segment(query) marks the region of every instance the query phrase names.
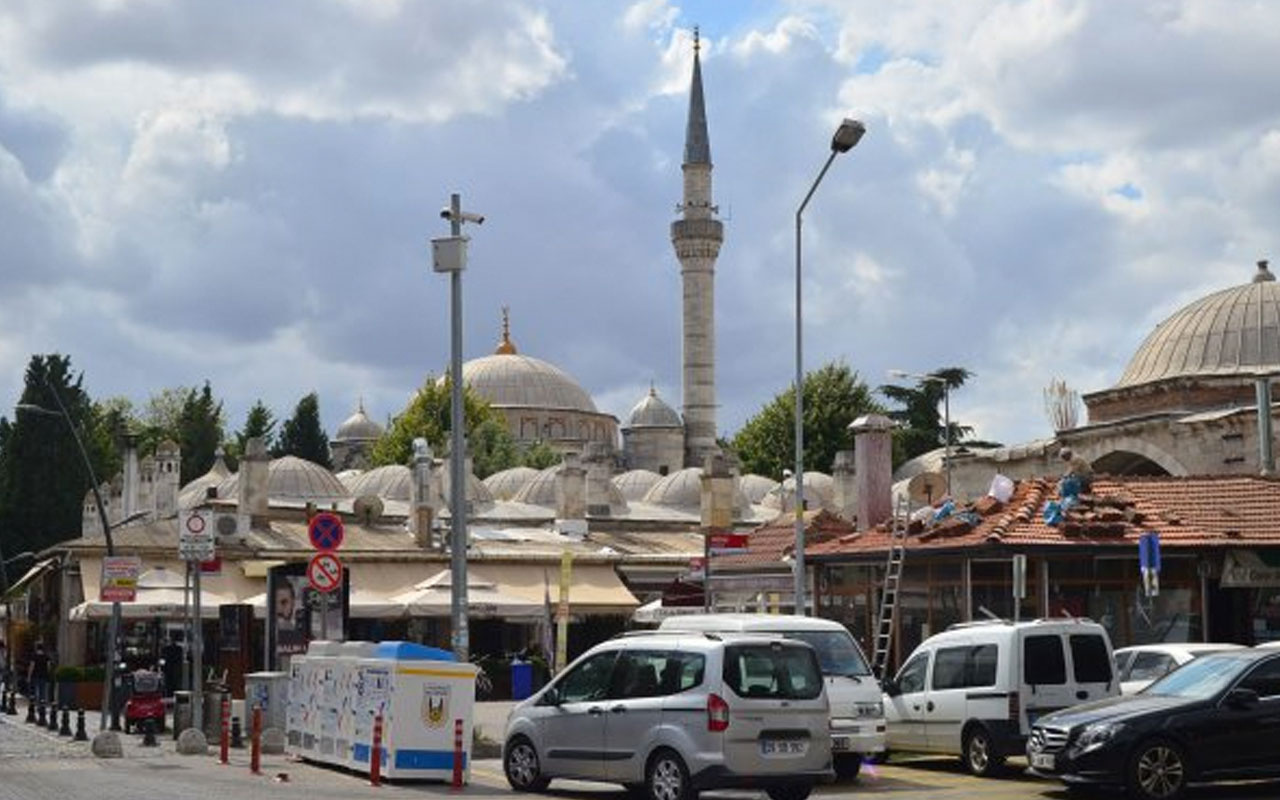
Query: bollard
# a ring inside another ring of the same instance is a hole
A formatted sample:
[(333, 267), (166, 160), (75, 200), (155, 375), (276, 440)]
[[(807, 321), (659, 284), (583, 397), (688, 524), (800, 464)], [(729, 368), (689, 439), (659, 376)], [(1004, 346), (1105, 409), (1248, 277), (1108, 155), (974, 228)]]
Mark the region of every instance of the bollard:
[(64, 706), (62, 710), (60, 727), (58, 732), (60, 736), (65, 736), (69, 737), (73, 735), (73, 732), (70, 725), (70, 711), (68, 707)]
[(261, 750), (261, 737), (262, 723), (261, 716), (262, 712), (260, 706), (254, 706), (252, 711), (251, 726), (251, 750), (250, 769), (251, 773), (256, 775), (261, 774), (260, 768)]
[(48, 712), (48, 719), (47, 730), (56, 734), (59, 731), (57, 706), (50, 702)]
[(38, 727), (47, 727), (46, 710), (43, 701), (40, 701), (37, 706), (37, 718), (36, 723)]
[(236, 749), (240, 749), (244, 748), (241, 724), (239, 717), (234, 717), (231, 722), (231, 741), (230, 746)]
[(16, 691), (11, 690), (9, 693), (9, 697), (6, 712), (7, 715), (13, 716), (17, 716), (16, 699)]
[(83, 709), (79, 709), (77, 712), (76, 730), (74, 736), (74, 741), (88, 741), (88, 738), (85, 725), (85, 713)]
[(370, 786), (377, 787), (381, 785), (381, 766), (382, 754), (383, 716), (379, 714), (374, 717), (370, 758)]
[(220, 747), (220, 763), (225, 765), (229, 763), (230, 709), (230, 700), (229, 695), (224, 695), (221, 704)]
[(155, 734), (156, 727), (154, 718), (147, 718), (142, 721), (143, 733), (143, 740), (141, 745), (145, 747), (152, 747), (159, 746)]
[(461, 790), (463, 783), (463, 721), (460, 719), (455, 719), (454, 734), (454, 748), (453, 761), (452, 788), (455, 792)]
[[(114, 732), (121, 732), (120, 714), (120, 710), (118, 706), (112, 708), (110, 716), (111, 716), (109, 729)], [(113, 707), (117, 704), (113, 702)], [(118, 693), (119, 689), (116, 690)]]
[(27, 714), (25, 720), (28, 723), (36, 723), (36, 711), (35, 713), (36, 706), (35, 702), (28, 696)]

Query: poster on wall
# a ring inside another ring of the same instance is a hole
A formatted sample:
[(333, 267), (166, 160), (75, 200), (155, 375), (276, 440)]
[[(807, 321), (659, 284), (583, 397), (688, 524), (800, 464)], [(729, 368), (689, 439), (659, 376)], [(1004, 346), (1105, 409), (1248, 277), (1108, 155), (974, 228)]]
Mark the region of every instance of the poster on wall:
[[(321, 613), (324, 601), (321, 594), (311, 587), (307, 578), (305, 562), (275, 566), (268, 571), (267, 590), (267, 633), (269, 670), (286, 670), (290, 656), (305, 653), (311, 640), (320, 639), (324, 625)], [(349, 621), (349, 571), (344, 570), (340, 587), (328, 595), (328, 639), (336, 641), (346, 641)]]

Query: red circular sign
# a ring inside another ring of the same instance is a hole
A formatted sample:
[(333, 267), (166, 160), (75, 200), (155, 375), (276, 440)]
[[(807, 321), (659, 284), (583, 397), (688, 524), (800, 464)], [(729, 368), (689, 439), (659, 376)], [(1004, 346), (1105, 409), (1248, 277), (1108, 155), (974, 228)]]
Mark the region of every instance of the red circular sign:
[(343, 542), (345, 533), (342, 519), (338, 515), (328, 512), (321, 512), (311, 518), (308, 525), (309, 540), (314, 548), (322, 552), (337, 550)]
[(343, 565), (337, 556), (331, 553), (319, 553), (313, 557), (308, 564), (307, 571), (307, 577), (310, 584), (315, 590), (324, 593), (329, 593), (337, 590), (342, 583)]

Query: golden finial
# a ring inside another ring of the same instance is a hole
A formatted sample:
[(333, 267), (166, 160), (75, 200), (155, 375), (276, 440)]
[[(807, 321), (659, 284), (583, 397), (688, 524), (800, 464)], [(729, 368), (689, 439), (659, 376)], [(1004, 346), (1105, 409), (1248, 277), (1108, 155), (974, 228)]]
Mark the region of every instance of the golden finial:
[(654, 380), (651, 379), (650, 384), (649, 395), (656, 398), (656, 390)]
[(510, 337), (509, 314), (509, 307), (504, 305), (502, 308), (502, 338), (495, 352), (497, 354), (512, 355), (517, 354), (516, 348)]

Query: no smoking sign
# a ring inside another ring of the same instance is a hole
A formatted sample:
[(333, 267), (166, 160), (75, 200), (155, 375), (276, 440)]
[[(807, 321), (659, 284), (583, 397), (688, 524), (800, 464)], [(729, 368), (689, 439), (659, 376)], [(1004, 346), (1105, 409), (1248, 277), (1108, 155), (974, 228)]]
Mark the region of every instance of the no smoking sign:
[(319, 592), (328, 593), (336, 591), (341, 585), (343, 573), (343, 566), (339, 558), (334, 553), (319, 553), (309, 560), (307, 571), (307, 578), (312, 588)]

